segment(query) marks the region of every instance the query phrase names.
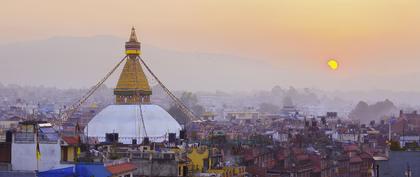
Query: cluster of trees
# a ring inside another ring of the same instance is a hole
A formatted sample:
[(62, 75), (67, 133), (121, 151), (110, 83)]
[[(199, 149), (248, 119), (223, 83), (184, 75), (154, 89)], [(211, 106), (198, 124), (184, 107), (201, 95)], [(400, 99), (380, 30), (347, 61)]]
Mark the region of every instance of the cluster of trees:
[(396, 114), (398, 111), (397, 107), (389, 100), (387, 98), (386, 100), (375, 103), (370, 105), (363, 101), (360, 101), (356, 106), (350, 113), (349, 116), (350, 118), (355, 120), (359, 120), (363, 123), (368, 123), (372, 121), (378, 121), (384, 116), (393, 115), (391, 114)]
[[(201, 116), (205, 111), (205, 108), (202, 106), (198, 104), (198, 100), (196, 95), (191, 92), (183, 92), (180, 98), (180, 99), (183, 103), (185, 105), (197, 116)], [(187, 123), (188, 119), (188, 117), (174, 104), (172, 104), (169, 109), (168, 112), (171, 116), (175, 118), (180, 124), (184, 124)]]
[(276, 86), (271, 89), (271, 92), (260, 93), (256, 96), (265, 102), (259, 104), (259, 111), (266, 113), (278, 113), (282, 106), (286, 106), (307, 105), (319, 105), (321, 102), (317, 95), (313, 90), (306, 88), (302, 90), (299, 90), (293, 87), (289, 87), (288, 89), (284, 89), (279, 86)]
[(314, 90), (313, 90), (306, 88), (299, 90), (293, 87), (289, 87), (288, 89), (284, 89), (279, 86), (275, 86), (270, 90), (272, 91), (265, 94), (259, 94), (258, 97), (262, 98), (268, 102), (273, 103), (277, 105), (282, 105), (284, 101), (285, 97), (291, 100), (298, 105), (317, 105), (321, 103), (321, 102)]

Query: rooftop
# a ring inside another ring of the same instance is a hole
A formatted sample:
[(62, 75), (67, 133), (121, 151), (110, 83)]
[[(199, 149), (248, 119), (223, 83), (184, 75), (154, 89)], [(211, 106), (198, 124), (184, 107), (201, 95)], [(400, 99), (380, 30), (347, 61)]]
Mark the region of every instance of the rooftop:
[(133, 171), (137, 169), (137, 167), (132, 163), (127, 162), (127, 163), (118, 164), (112, 165), (106, 167), (108, 171), (114, 175), (125, 173)]

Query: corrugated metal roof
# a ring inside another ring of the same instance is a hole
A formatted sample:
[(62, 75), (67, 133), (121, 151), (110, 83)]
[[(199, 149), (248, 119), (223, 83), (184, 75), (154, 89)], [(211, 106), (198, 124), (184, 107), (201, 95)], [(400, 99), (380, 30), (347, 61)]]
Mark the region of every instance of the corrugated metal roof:
[(79, 138), (76, 136), (63, 136), (62, 138), (67, 144), (71, 145), (75, 145), (79, 143)]

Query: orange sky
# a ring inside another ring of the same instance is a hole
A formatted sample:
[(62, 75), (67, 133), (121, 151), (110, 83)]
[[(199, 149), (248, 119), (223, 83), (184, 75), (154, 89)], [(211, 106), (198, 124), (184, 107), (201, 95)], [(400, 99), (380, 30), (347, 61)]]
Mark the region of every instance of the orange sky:
[(420, 46), (420, 1), (399, 0), (264, 0), (181, 0), (177, 1), (155, 0), (151, 1), (129, 0), (125, 1), (83, 0), (62, 1), (52, 0), (25, 0), (21, 1), (11, 0), (3, 0), (0, 9), (0, 43), (40, 39), (56, 36), (77, 36), (110, 35), (126, 37), (128, 28), (133, 25), (137, 27), (143, 42), (163, 48), (188, 52), (222, 53), (247, 57), (276, 65), (279, 69), (286, 68), (293, 68), (304, 73), (318, 72), (329, 76), (326, 64), (328, 58), (337, 58), (341, 63), (341, 69), (335, 74), (341, 77), (362, 77), (366, 75), (385, 76), (389, 74), (405, 74), (415, 72), (420, 64), (418, 46)]

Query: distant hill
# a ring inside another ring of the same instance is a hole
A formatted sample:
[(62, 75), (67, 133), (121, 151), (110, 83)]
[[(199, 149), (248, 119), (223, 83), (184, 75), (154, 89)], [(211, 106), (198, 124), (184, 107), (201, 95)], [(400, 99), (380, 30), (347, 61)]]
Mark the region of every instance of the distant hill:
[[(36, 85), (55, 86), (61, 88), (74, 88), (89, 87), (103, 77), (124, 55), (124, 39), (112, 36), (96, 36), (92, 37), (55, 37), (44, 40), (32, 41), (0, 45), (0, 81), (4, 84), (14, 83), (21, 85)], [(172, 89), (185, 90), (215, 90), (219, 89), (232, 90), (246, 90), (261, 87), (270, 88), (275, 81), (282, 79), (268, 77), (264, 79), (257, 79), (262, 75), (281, 75), (281, 71), (276, 71), (272, 66), (250, 59), (219, 54), (198, 53), (194, 52), (189, 53), (167, 50), (142, 43), (143, 58), (148, 62), (153, 71)], [(111, 87), (115, 86), (119, 71), (106, 84)], [(157, 83), (151, 80), (152, 85)]]
[[(398, 105), (419, 107), (420, 96), (419, 92), (402, 92), (385, 90), (374, 90), (348, 91), (345, 82), (349, 85), (364, 85), (349, 81), (344, 78), (337, 77), (342, 88), (336, 91), (317, 90), (316, 85), (328, 83), (329, 77), (322, 77), (311, 71), (302, 72), (298, 70), (289, 69), (287, 64), (280, 67), (265, 63), (255, 59), (221, 54), (193, 52), (183, 52), (170, 50), (142, 43), (143, 57), (158, 77), (173, 91), (202, 91), (213, 92), (217, 90), (230, 93), (240, 93), (235, 90), (255, 95), (276, 104), (281, 105), (282, 99), (280, 92), (273, 95), (267, 94), (256, 94), (261, 91), (269, 90), (276, 85), (285, 88), (292, 86), (303, 89), (301, 96), (294, 96), (290, 93), (293, 100), (297, 103), (303, 102), (318, 105), (320, 101), (325, 103), (326, 96), (333, 100), (324, 107), (328, 110), (332, 107), (341, 104), (346, 107), (351, 106), (361, 100), (371, 103), (388, 98)], [(77, 89), (90, 87), (100, 80), (124, 55), (124, 43), (126, 39), (113, 36), (71, 37), (55, 37), (43, 40), (20, 42), (0, 45), (0, 83), (4, 85), (15, 84), (23, 86), (39, 86)], [(114, 88), (120, 69), (105, 83), (110, 88)], [(307, 92), (305, 87), (312, 85), (311, 92)], [(410, 77), (401, 78), (409, 78), (410, 83), (418, 83)], [(402, 79), (386, 78), (386, 81), (393, 80), (398, 81)], [(150, 84), (155, 85), (156, 81), (149, 79)]]

